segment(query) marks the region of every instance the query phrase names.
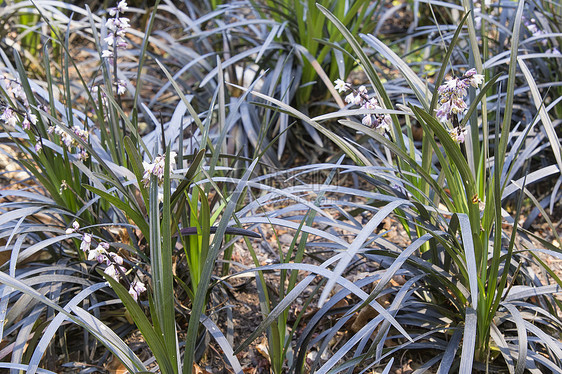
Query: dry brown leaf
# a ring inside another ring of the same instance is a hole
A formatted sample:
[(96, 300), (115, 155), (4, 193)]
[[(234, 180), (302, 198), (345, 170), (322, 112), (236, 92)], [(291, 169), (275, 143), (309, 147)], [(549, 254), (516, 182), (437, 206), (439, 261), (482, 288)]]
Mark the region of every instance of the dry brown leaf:
[(114, 356), (113, 355), (112, 361), (107, 364), (105, 368), (110, 374), (123, 374), (128, 373), (128, 371), (124, 365)]
[(193, 372), (196, 374), (213, 374), (208, 371), (202, 368), (198, 365), (195, 362), (193, 365)]

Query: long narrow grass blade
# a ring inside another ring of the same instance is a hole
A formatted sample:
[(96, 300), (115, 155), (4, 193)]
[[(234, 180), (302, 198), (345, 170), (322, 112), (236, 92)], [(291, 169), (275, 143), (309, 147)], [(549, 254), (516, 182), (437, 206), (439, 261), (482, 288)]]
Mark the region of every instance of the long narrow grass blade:
[(445, 374), (449, 373), (461, 341), (463, 334), (463, 330), (459, 328), (455, 330), (448, 344), (438, 369), (437, 374)]
[(477, 332), (477, 315), (475, 310), (470, 307), (466, 307), (465, 322), (462, 348), (460, 365), (459, 370), (459, 374), (472, 374), (473, 370), (473, 366), (475, 347), (476, 338)]
[(201, 322), (207, 329), (207, 330), (219, 345), (222, 350), (222, 352), (225, 356), (236, 374), (243, 374), (243, 370), (241, 365), (238, 359), (234, 354), (232, 347), (226, 338), (212, 320), (206, 316), (202, 316)]
[(151, 176), (149, 204), (150, 228), (150, 251), (155, 307), (164, 345), (172, 366), (173, 373), (178, 373), (178, 356), (177, 339), (175, 325), (175, 318), (173, 284), (171, 234), (170, 189), (170, 148), (166, 152), (163, 191), (164, 195), (162, 213), (162, 220), (160, 220), (160, 214), (158, 194), (158, 182), (155, 176)]
[(392, 64), (395, 67), (399, 70), (407, 81), (410, 87), (414, 92), (415, 95), (426, 111), (429, 111), (433, 94), (428, 90), (423, 82), (415, 72), (397, 55), (384, 43), (374, 36), (372, 35), (361, 35), (363, 40), (389, 60)]
[(528, 346), (526, 329), (523, 318), (519, 312), (516, 307), (509, 303), (504, 303), (503, 305), (509, 312), (513, 318), (513, 322), (516, 324), (518, 338), (517, 342), (518, 350), (518, 357), (515, 369), (515, 374), (523, 374), (526, 367), (527, 351)]
[[(386, 91), (382, 82), (369, 58), (355, 37), (338, 18), (333, 15), (328, 9), (321, 5), (316, 5), (325, 16), (331, 21), (344, 37), (356, 55), (368, 78), (382, 100), (386, 109), (394, 108), (392, 102)], [(391, 115), (393, 122), (396, 138), (399, 144), (402, 145), (403, 141), (401, 136), (398, 136), (401, 132), (397, 115)]]
[(534, 103), (537, 109), (548, 138), (557, 163), (562, 171), (562, 148), (557, 134), (553, 124), (544, 105), (544, 100), (541, 96), (536, 83), (529, 69), (522, 59), (518, 58), (517, 60), (531, 91), (531, 95)]

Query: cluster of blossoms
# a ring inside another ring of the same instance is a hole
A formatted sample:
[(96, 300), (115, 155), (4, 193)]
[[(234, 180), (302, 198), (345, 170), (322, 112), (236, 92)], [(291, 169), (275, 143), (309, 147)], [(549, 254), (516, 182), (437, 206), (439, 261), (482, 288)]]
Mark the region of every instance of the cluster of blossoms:
[(475, 69), (470, 69), (461, 78), (452, 78), (438, 88), (439, 104), (436, 115), (439, 120), (443, 123), (451, 123), (456, 127), (449, 131), (452, 138), (458, 143), (463, 143), (466, 133), (466, 129), (461, 128), (458, 124), (458, 116), (463, 114), (467, 108), (464, 98), (467, 94), (467, 88), (471, 86), (476, 88), (483, 83), (484, 79), (483, 75), (477, 73)]
[[(84, 160), (88, 158), (88, 153), (81, 147), (80, 143), (67, 132), (63, 130), (60, 126), (56, 125), (57, 126), (50, 126), (47, 133), (59, 135), (62, 141), (67, 148), (70, 153), (73, 147), (77, 149), (78, 153), (77, 156), (79, 160)], [(79, 138), (87, 144), (89, 137), (89, 131), (83, 129), (76, 125), (69, 129)]]
[[(163, 184), (165, 161), (165, 155), (161, 155), (154, 158), (152, 163), (143, 162), (144, 172), (142, 182), (145, 187), (149, 187), (151, 175), (157, 176), (158, 183), (159, 185)], [(170, 154), (170, 170), (175, 164), (176, 152), (171, 151)]]
[[(385, 108), (380, 106), (377, 99), (373, 97), (369, 98), (367, 88), (364, 86), (360, 86), (357, 90), (352, 88), (352, 86), (340, 79), (335, 80), (335, 89), (340, 93), (344, 93), (351, 91), (345, 98), (346, 103), (356, 105), (362, 109), (373, 110), (380, 110)], [(375, 113), (367, 113), (362, 120), (363, 125), (376, 130), (380, 132), (389, 131), (391, 122), (391, 118), (389, 114)]]
[(32, 125), (36, 125), (37, 121), (37, 116), (31, 113), (29, 103), (22, 86), (17, 80), (9, 78), (0, 74), (0, 81), (5, 88), (6, 92), (15, 99), (20, 100), (25, 108), (25, 111), (18, 110), (7, 105), (0, 116), (0, 120), (4, 121), (8, 125), (13, 127), (20, 122), (18, 115), (22, 117), (21, 125), (24, 130), (30, 130)]
[(117, 49), (125, 49), (128, 44), (124, 38), (126, 29), (130, 27), (129, 19), (125, 17), (121, 17), (121, 14), (129, 9), (125, 0), (121, 0), (116, 7), (109, 9), (109, 15), (113, 18), (109, 18), (106, 23), (106, 26), (108, 30), (108, 35), (104, 39), (109, 48), (102, 51), (102, 57), (111, 59), (115, 58)]
[[(537, 26), (535, 19), (528, 20), (524, 18), (524, 24), (532, 35), (534, 37), (540, 37), (546, 33)], [(548, 39), (544, 38), (541, 41), (542, 44), (545, 45), (548, 43)]]
[[(94, 260), (101, 264), (105, 263), (107, 266), (103, 272), (117, 281), (119, 281), (125, 274), (126, 270), (123, 266), (123, 258), (116, 253), (108, 251), (110, 247), (108, 243), (100, 241), (96, 247), (92, 249), (92, 235), (84, 232), (80, 248), (87, 256), (87, 260), (90, 261)], [(136, 302), (140, 294), (146, 291), (145, 285), (139, 281), (134, 281), (129, 286), (129, 293)], [(79, 223), (75, 221), (70, 228), (65, 231), (67, 235), (77, 232), (80, 228)]]

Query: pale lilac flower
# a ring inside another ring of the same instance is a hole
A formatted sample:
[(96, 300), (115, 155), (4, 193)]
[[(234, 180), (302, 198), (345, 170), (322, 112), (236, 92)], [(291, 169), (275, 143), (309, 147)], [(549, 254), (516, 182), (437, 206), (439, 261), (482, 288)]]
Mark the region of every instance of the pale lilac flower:
[(101, 263), (106, 262), (107, 258), (107, 252), (100, 243), (95, 249), (91, 250), (89, 250), (87, 259), (90, 261), (95, 259), (98, 263)]
[(31, 122), (29, 121), (27, 117), (22, 121), (22, 128), (25, 130), (30, 130), (31, 126)]
[(116, 83), (117, 89), (117, 93), (118, 95), (122, 95), (126, 93), (126, 81), (122, 80), (118, 80)]
[(34, 148), (36, 153), (38, 153), (42, 150), (43, 146), (42, 146), (41, 142), (37, 142), (39, 143), (36, 143)]
[[(164, 167), (165, 159), (165, 155), (155, 157), (152, 163), (143, 162), (144, 171), (143, 175), (142, 182), (145, 187), (148, 187), (150, 183), (150, 176), (153, 175), (157, 177), (159, 186), (163, 181)], [(175, 166), (175, 162), (176, 152), (171, 151), (170, 154), (170, 171)]]
[(9, 84), (9, 89), (15, 98), (19, 98), (23, 100), (25, 104), (26, 102), (27, 104), (27, 98), (23, 89), (20, 83), (12, 80), (10, 86)]
[(451, 137), (456, 143), (461, 144), (459, 143), (464, 143), (466, 135), (467, 135), (467, 128), (464, 128), (456, 127), (448, 131)]
[(451, 99), (451, 112), (455, 114), (461, 114), (467, 109), (467, 105), (465, 101), (460, 97), (455, 97)]
[(346, 103), (350, 104), (355, 102), (355, 94), (353, 93), (351, 93), (347, 95), (344, 100), (345, 100)]
[(102, 57), (105, 58), (111, 59), (115, 57), (115, 49), (124, 49), (129, 45), (124, 38), (126, 31), (126, 29), (130, 27), (130, 22), (128, 18), (124, 17), (120, 17), (120, 13), (125, 12), (128, 8), (127, 3), (123, 0), (118, 3), (117, 7), (109, 9), (109, 13), (112, 18), (108, 19), (105, 25), (109, 31), (108, 35), (104, 39), (108, 46), (113, 47), (113, 50), (107, 49), (102, 52)]
[(355, 94), (353, 92), (346, 96), (345, 101), (349, 104), (360, 105), (362, 104), (364, 100), (360, 93)]
[(107, 28), (115, 33), (120, 32), (120, 31), (124, 32), (124, 28), (125, 29), (130, 27), (129, 20), (129, 19), (125, 17), (120, 17), (122, 18), (111, 18), (106, 21), (106, 26)]
[(478, 30), (480, 29), (482, 25), (481, 9), (482, 8), (474, 6), (474, 25), (476, 30)]
[[(60, 136), (62, 141), (70, 151), (72, 147), (78, 147), (81, 151), (80, 144), (74, 138), (60, 127), (58, 125), (49, 127), (49, 133), (54, 133)], [(85, 142), (88, 142), (89, 132), (80, 128), (80, 127), (76, 125), (70, 130), (76, 135)]]
[(462, 115), (467, 108), (467, 105), (463, 98), (467, 95), (467, 88), (471, 86), (476, 88), (483, 83), (485, 77), (481, 74), (477, 74), (476, 69), (469, 69), (462, 77), (451, 79), (438, 88), (439, 100), (439, 106), (436, 110), (436, 116), (443, 124), (453, 120), (453, 116)]
[[(80, 226), (78, 222), (76, 221), (75, 220), (72, 224), (72, 227), (67, 228), (66, 232), (64, 232), (68, 235), (73, 233), (79, 230)], [(91, 241), (91, 236), (90, 238), (90, 243)]]
[(343, 93), (347, 91), (349, 88), (348, 84), (344, 81), (340, 79), (336, 79), (335, 84), (335, 88), (339, 93)]
[(86, 150), (82, 150), (77, 154), (76, 158), (77, 156), (78, 161), (84, 161), (88, 159), (89, 157), (89, 155)]
[(129, 289), (129, 293), (136, 302), (138, 300), (138, 296), (146, 291), (146, 288), (143, 282), (135, 281), (133, 282), (132, 282)]
[(124, 12), (128, 10), (128, 6), (125, 0), (122, 0), (118, 3), (117, 8), (119, 12)]
[(480, 74), (477, 74), (477, 73), (476, 69), (472, 68), (465, 73), (464, 76), (469, 84), (473, 87), (476, 88), (481, 85), (484, 81), (484, 75)]
[(124, 273), (126, 270), (125, 268), (119, 265), (117, 265), (111, 264), (113, 265), (109, 265), (104, 271), (104, 273), (108, 275), (114, 279), (114, 280), (119, 281), (120, 275), (120, 273), (116, 266), (119, 266), (120, 270)]
[(128, 44), (125, 39), (121, 36), (118, 35), (116, 39), (115, 46), (121, 49), (125, 49), (126, 48)]
[(82, 242), (80, 248), (83, 252), (86, 252), (90, 250), (91, 246), (92, 239), (92, 235), (87, 233), (85, 233), (82, 238)]
[[(530, 21), (526, 20), (524, 22), (525, 25), (531, 33), (533, 37), (540, 37), (545, 34), (546, 34), (546, 32), (540, 29), (536, 23), (536, 19), (531, 19)], [(543, 37), (541, 41), (542, 44), (545, 45), (548, 43), (548, 39)]]
[[(368, 91), (365, 86), (361, 86), (356, 90), (355, 90), (345, 97), (345, 101), (349, 104), (359, 105), (361, 109), (376, 110), (385, 109), (379, 105), (378, 101), (375, 97), (369, 98), (368, 95)], [(379, 113), (367, 113), (362, 119), (362, 124), (367, 127), (373, 128), (379, 132), (383, 133), (389, 129), (392, 122), (391, 115)], [(351, 85), (346, 85), (347, 89), (351, 89)]]
[(109, 33), (108, 36), (104, 38), (104, 40), (108, 45), (109, 46), (113, 46), (114, 44), (115, 38), (115, 34), (113, 33)]
[[(90, 91), (92, 95), (95, 102), (97, 103), (99, 98), (98, 95), (101, 96), (101, 104), (103, 105), (107, 105), (108, 103), (107, 98), (105, 92), (99, 90), (99, 86), (96, 85), (91, 87)], [(102, 53), (102, 57), (111, 57), (113, 52), (106, 50), (105, 49)], [(105, 55), (103, 54), (109, 54), (107, 55), (103, 56)]]
[(109, 254), (110, 257), (113, 261), (114, 262), (120, 265), (124, 264), (123, 263), (123, 258), (119, 255), (117, 253), (111, 252)]
[(32, 124), (35, 125), (36, 125), (37, 121), (37, 116), (33, 114), (27, 113), (22, 123), (22, 128), (25, 130), (30, 130)]
[(450, 101), (445, 101), (437, 110), (436, 115), (440, 122), (444, 123), (448, 121), (449, 120), (450, 106)]
[(6, 107), (6, 108), (3, 113), (0, 117), (0, 119), (4, 121), (7, 125), (11, 126), (15, 126), (18, 120), (16, 113), (9, 107)]
[(37, 123), (37, 116), (33, 114), (27, 114), (27, 119), (34, 125), (38, 124)]
[(89, 136), (89, 131), (83, 129), (76, 125), (72, 127), (72, 129), (75, 134), (82, 140), (85, 142), (88, 142)]
[[(389, 130), (389, 126), (391, 122), (391, 118), (388, 114), (376, 113), (366, 114), (363, 119), (362, 122), (365, 126), (379, 130), (382, 134), (384, 131)], [(370, 98), (369, 100), (365, 101), (361, 107), (362, 109), (373, 110), (378, 110), (383, 109), (379, 104), (377, 98)]]

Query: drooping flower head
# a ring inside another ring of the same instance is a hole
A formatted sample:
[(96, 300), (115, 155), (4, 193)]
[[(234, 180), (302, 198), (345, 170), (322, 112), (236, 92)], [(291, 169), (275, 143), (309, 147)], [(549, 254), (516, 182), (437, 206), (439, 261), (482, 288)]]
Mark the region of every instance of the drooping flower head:
[[(344, 93), (350, 90), (353, 90), (344, 99), (346, 103), (359, 106), (362, 109), (373, 111), (384, 110), (375, 97), (369, 97), (368, 90), (365, 86), (361, 86), (357, 89), (353, 89), (350, 85), (339, 79), (335, 81), (335, 87), (340, 93)], [(362, 124), (367, 127), (372, 128), (382, 133), (389, 130), (392, 122), (390, 115), (382, 113), (378, 113), (369, 113), (365, 114), (362, 120)]]
[(130, 286), (128, 293), (129, 291), (129, 293), (135, 301), (137, 301), (140, 294), (146, 291), (146, 287), (145, 287), (144, 283), (143, 283), (139, 281), (133, 281)]
[(109, 9), (109, 15), (113, 18), (109, 18), (106, 22), (105, 25), (108, 31), (108, 33), (104, 40), (107, 44), (109, 48), (102, 51), (102, 58), (107, 58), (111, 59), (115, 58), (117, 48), (118, 49), (127, 49), (128, 44), (124, 37), (128, 28), (130, 27), (130, 22), (128, 18), (120, 16), (129, 9), (125, 0), (121, 0), (117, 5), (118, 6)]
[(439, 106), (436, 111), (437, 118), (443, 123), (452, 122), (453, 116), (462, 115), (467, 108), (467, 105), (463, 98), (467, 95), (467, 88), (471, 86), (476, 88), (482, 84), (484, 80), (484, 76), (481, 74), (477, 74), (476, 69), (470, 69), (461, 78), (452, 78), (438, 88), (439, 101), (438, 99)]
[[(145, 187), (148, 187), (150, 183), (150, 176), (153, 175), (157, 177), (158, 183), (160, 186), (163, 182), (165, 162), (165, 155), (161, 155), (156, 157), (155, 157), (152, 163), (143, 162), (144, 172), (142, 182)], [(176, 152), (172, 151), (170, 154), (170, 171), (172, 168), (175, 164)]]
[(119, 281), (121, 272), (125, 274), (126, 269), (122, 266), (114, 264), (110, 264), (104, 271), (104, 273), (108, 275), (114, 279), (114, 280)]

